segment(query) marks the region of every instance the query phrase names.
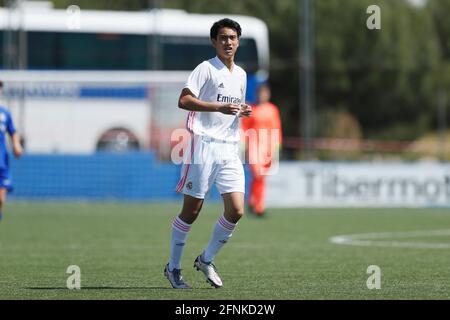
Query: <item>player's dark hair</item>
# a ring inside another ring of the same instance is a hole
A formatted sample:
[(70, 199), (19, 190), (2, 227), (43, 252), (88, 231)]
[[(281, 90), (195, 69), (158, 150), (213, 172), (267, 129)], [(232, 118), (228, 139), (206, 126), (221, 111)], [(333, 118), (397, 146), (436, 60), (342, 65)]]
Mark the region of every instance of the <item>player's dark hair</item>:
[(242, 32), (240, 25), (235, 21), (228, 18), (224, 18), (214, 23), (210, 30), (210, 38), (213, 39), (217, 39), (218, 33), (221, 28), (230, 28), (235, 30), (238, 36), (238, 39), (241, 35), (241, 31)]
[(0, 81), (0, 89), (3, 88), (3, 83), (4, 82)]
[(257, 92), (259, 92), (264, 89), (271, 90), (271, 89), (270, 85), (266, 82), (262, 82), (264, 83), (260, 83), (257, 87)]

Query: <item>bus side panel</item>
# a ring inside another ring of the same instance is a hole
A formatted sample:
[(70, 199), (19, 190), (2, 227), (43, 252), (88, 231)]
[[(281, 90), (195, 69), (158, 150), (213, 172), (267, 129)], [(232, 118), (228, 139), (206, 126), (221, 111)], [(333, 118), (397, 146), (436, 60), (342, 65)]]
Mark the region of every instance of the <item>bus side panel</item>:
[[(147, 101), (107, 100), (94, 100), (84, 99), (79, 101), (43, 100), (26, 100), (24, 116), (24, 135), (27, 152), (34, 153), (91, 153), (96, 151), (97, 144), (101, 136), (110, 130), (116, 128), (127, 129), (137, 137), (141, 146), (148, 147), (150, 114)], [(12, 110), (17, 118), (18, 110)]]

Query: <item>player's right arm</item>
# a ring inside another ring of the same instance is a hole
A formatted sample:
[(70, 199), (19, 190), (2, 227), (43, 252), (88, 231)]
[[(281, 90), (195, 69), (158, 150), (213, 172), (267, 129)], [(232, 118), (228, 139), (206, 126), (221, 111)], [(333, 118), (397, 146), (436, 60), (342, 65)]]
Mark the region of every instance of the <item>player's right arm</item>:
[(209, 112), (219, 112), (231, 115), (236, 115), (240, 108), (238, 105), (221, 103), (216, 101), (205, 101), (198, 98), (202, 89), (208, 81), (211, 81), (212, 75), (209, 67), (209, 63), (205, 61), (197, 66), (190, 75), (179, 97), (178, 106), (183, 109), (190, 111)]
[(226, 114), (232, 115), (236, 115), (240, 110), (240, 106), (235, 104), (226, 104), (215, 102), (209, 102), (203, 101), (197, 98), (188, 88), (184, 88), (181, 93), (178, 103), (178, 106), (183, 109), (191, 111), (208, 112), (220, 112)]

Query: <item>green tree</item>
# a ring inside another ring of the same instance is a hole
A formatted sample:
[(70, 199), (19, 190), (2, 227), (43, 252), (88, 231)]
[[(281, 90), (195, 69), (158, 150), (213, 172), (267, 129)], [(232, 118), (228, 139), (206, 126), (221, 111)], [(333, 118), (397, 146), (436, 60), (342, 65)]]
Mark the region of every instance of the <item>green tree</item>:
[[(440, 64), (434, 75), (434, 82), (439, 94), (445, 94), (447, 98), (447, 104), (450, 99), (450, 22), (447, 15), (450, 13), (450, 0), (440, 0), (428, 1), (428, 8), (431, 12), (437, 36), (439, 40), (441, 58)], [(448, 104), (447, 107), (446, 105), (447, 111), (446, 124), (450, 123), (450, 114)], [(437, 107), (438, 102), (436, 100), (434, 104)], [(437, 116), (435, 118), (438, 122)], [(436, 96), (437, 99), (438, 94)]]
[[(347, 110), (356, 116), (362, 125), (365, 137), (372, 138), (401, 139), (412, 139), (427, 130), (431, 119), (432, 75), (438, 64), (439, 52), (430, 13), (426, 10), (413, 8), (404, 1), (345, 0), (345, 7), (339, 0), (316, 1), (316, 48), (317, 106), (318, 110), (331, 108)], [(381, 7), (381, 30), (369, 30), (366, 26), (366, 8), (373, 3)]]
[(149, 7), (149, 0), (87, 0), (52, 0), (56, 8), (66, 8), (71, 5), (78, 5), (82, 9), (88, 9), (92, 10), (96, 9), (103, 10), (140, 10), (145, 9)]

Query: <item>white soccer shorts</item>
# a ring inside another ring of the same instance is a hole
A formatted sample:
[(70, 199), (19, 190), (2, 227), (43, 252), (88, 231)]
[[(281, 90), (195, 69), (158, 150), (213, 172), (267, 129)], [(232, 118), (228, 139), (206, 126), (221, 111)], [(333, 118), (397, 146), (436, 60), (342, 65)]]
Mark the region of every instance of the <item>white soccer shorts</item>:
[(215, 184), (220, 194), (235, 192), (245, 193), (245, 176), (242, 162), (239, 157), (239, 150), (238, 143), (221, 141), (203, 136), (193, 135), (184, 155), (183, 164), (181, 170), (181, 177), (179, 183), (177, 184), (176, 191), (199, 199), (204, 199), (206, 195), (214, 184)]

